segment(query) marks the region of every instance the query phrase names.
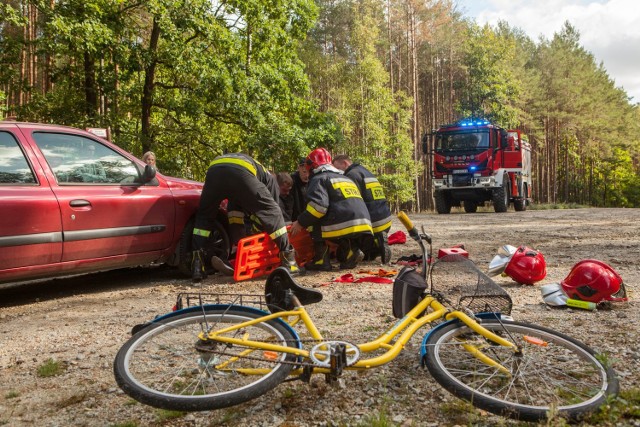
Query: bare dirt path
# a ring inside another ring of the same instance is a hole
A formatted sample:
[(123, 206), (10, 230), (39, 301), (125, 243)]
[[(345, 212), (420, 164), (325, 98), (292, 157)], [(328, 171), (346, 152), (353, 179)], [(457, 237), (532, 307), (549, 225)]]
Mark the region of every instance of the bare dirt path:
[[(212, 425), (261, 426), (369, 425), (374, 420), (387, 419), (388, 425), (505, 424), (505, 420), (478, 412), (469, 415), (468, 408), (439, 387), (418, 365), (418, 346), (421, 334), (408, 344), (406, 351), (389, 365), (362, 374), (346, 373), (337, 384), (327, 385), (321, 376), (307, 384), (296, 382), (283, 384), (267, 395), (249, 403), (225, 410), (175, 415), (139, 404), (122, 393), (115, 384), (111, 367), (117, 350), (128, 339), (131, 326), (170, 310), (178, 292), (195, 290), (188, 281), (172, 270), (163, 268), (141, 268), (66, 279), (54, 280), (17, 288), (0, 290), (0, 425), (21, 426), (140, 426), (163, 425), (208, 426)], [(577, 261), (593, 257), (610, 264), (624, 278), (631, 301), (607, 311), (549, 309), (542, 303), (538, 286), (521, 286), (502, 276), (495, 279), (512, 295), (514, 318), (548, 326), (576, 337), (611, 356), (620, 375), (622, 388), (640, 388), (640, 306), (638, 302), (640, 277), (640, 209), (581, 209), (573, 210), (531, 210), (522, 212), (437, 215), (433, 214), (410, 215), (418, 227), (424, 225), (433, 238), (435, 249), (462, 243), (483, 272), (501, 245), (527, 245), (542, 251), (547, 261), (548, 276), (541, 284), (559, 282)], [(308, 308), (329, 338), (357, 341), (374, 338), (382, 328), (392, 324), (390, 285), (368, 283), (354, 284), (334, 283), (330, 280), (345, 272), (311, 274), (300, 279), (302, 285), (319, 287), (325, 300)], [(264, 279), (236, 283), (215, 275), (204, 282), (204, 292), (263, 292)], [(51, 358), (63, 366), (63, 373), (53, 377), (40, 377), (36, 370)], [(404, 245), (393, 245), (394, 258), (419, 252), (417, 245), (410, 240)], [(374, 269), (382, 267), (376, 263), (366, 263), (361, 267)], [(391, 231), (402, 229), (397, 221)]]

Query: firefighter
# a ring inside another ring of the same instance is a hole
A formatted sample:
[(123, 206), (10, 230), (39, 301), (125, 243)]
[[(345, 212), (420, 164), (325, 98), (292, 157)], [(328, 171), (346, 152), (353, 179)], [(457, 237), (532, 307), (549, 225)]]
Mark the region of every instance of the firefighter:
[(371, 220), (374, 237), (373, 239), (369, 238), (362, 242), (361, 248), (365, 254), (365, 259), (373, 260), (380, 254), (382, 264), (388, 264), (391, 260), (391, 250), (388, 244), (387, 236), (392, 223), (391, 212), (382, 186), (374, 175), (369, 170), (359, 163), (354, 163), (348, 155), (343, 154), (336, 156), (333, 160), (333, 165), (344, 172), (345, 176), (351, 178), (357, 185), (369, 212)]
[[(282, 212), (278, 204), (279, 192), (275, 178), (258, 162), (246, 154), (236, 153), (218, 156), (214, 159), (207, 172), (198, 210), (196, 214), (192, 243), (193, 248), (192, 278), (195, 283), (206, 277), (203, 260), (205, 243), (211, 232), (212, 224), (219, 206), (224, 199), (228, 199), (229, 232), (231, 241), (235, 244), (245, 235), (244, 217), (250, 214), (254, 219), (279, 247), (281, 263), (293, 273), (300, 272), (295, 260), (295, 252), (289, 241)], [(212, 258), (212, 263), (216, 269), (224, 274), (234, 273), (228, 265), (220, 265), (220, 259)]]
[(358, 262), (365, 257), (359, 246), (359, 242), (363, 235), (372, 235), (372, 228), (368, 211), (356, 184), (339, 170), (332, 165), (332, 159), (330, 154), (325, 148), (319, 148), (312, 151), (306, 158), (305, 165), (310, 174), (306, 197), (307, 202), (306, 208), (292, 225), (291, 230), (292, 236), (304, 228), (313, 227), (311, 234), (314, 244), (314, 258), (304, 266), (308, 270), (331, 271), (329, 248), (324, 240), (338, 244), (337, 256), (341, 268), (355, 268)]

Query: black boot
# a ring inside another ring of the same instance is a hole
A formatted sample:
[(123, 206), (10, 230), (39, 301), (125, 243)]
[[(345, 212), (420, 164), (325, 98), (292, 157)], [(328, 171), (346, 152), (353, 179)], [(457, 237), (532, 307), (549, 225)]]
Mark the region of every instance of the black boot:
[(376, 237), (378, 244), (379, 249), (380, 247), (381, 261), (382, 264), (389, 264), (392, 257), (392, 253), (391, 249), (388, 244), (387, 232), (376, 233)]
[(340, 265), (340, 269), (352, 269), (356, 267), (358, 263), (364, 259), (364, 254), (359, 248), (355, 239), (343, 239), (340, 243), (343, 248), (342, 252), (344, 255), (344, 261), (341, 261)]
[(279, 252), (279, 256), (282, 266), (288, 269), (289, 272), (293, 275), (297, 275), (302, 273), (302, 269), (298, 265), (295, 258), (295, 251), (292, 247), (290, 249)]
[(314, 257), (312, 261), (305, 264), (305, 268), (308, 270), (317, 271), (331, 271), (332, 267), (330, 261), (329, 247), (323, 242), (314, 242)]
[(202, 250), (196, 250), (192, 252), (192, 280), (195, 284), (199, 282), (207, 277), (203, 258), (204, 254)]

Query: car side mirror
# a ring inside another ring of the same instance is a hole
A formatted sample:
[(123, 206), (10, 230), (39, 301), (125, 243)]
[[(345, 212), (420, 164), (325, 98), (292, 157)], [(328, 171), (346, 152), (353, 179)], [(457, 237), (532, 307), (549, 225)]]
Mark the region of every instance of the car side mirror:
[(151, 181), (155, 178), (157, 170), (152, 166), (148, 164), (147, 164), (142, 175), (142, 183), (145, 184), (149, 183)]
[(427, 154), (429, 153), (428, 146), (428, 134), (424, 134), (421, 141), (422, 143), (422, 152), (423, 154)]

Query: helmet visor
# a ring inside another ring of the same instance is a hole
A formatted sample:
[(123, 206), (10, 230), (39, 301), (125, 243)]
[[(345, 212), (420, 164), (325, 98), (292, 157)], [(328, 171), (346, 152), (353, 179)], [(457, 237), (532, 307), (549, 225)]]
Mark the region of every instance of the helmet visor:
[(550, 284), (541, 286), (541, 291), (543, 300), (547, 305), (556, 307), (559, 306), (565, 306), (568, 298), (564, 291), (559, 283)]
[(495, 276), (503, 273), (505, 269), (511, 260), (511, 256), (506, 256), (498, 254), (492, 260), (489, 265), (488, 274), (490, 276)]

